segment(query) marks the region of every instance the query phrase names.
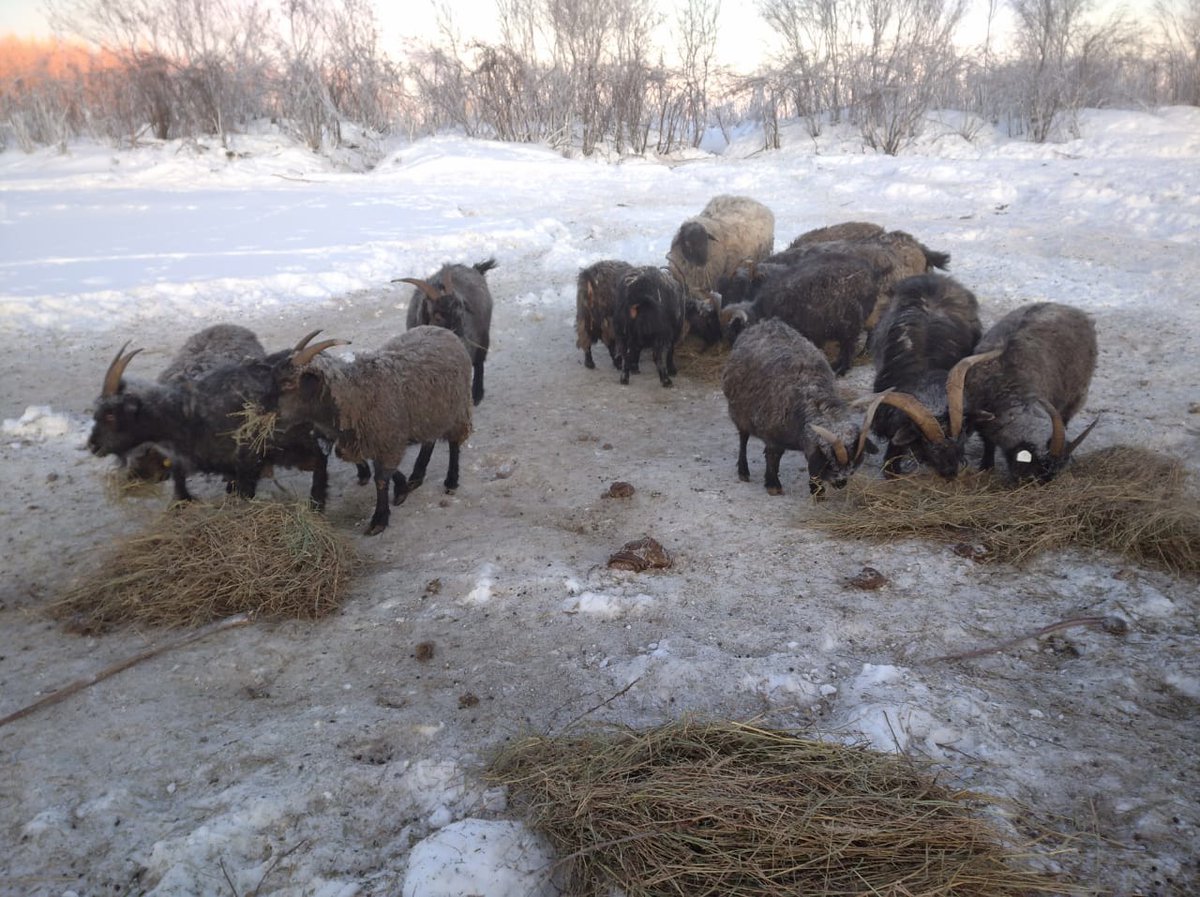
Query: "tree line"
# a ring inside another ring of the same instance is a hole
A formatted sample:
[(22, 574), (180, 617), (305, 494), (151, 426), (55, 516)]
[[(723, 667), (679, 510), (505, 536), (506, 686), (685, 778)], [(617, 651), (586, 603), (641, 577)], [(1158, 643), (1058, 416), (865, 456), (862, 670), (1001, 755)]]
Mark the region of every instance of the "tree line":
[[(720, 0), (681, 0), (670, 15), (649, 0), (496, 0), (498, 24), (492, 39), (461, 39), (451, 12), (442, 9), (438, 36), (394, 58), (385, 52), (369, 0), (50, 0), (56, 31), (75, 39), (67, 45), (0, 43), (0, 144), (28, 150), (88, 135), (130, 145), (146, 139), (228, 138), (268, 119), (316, 151), (399, 131), (410, 137), (449, 131), (475, 137), (545, 143), (570, 152), (667, 153), (698, 145), (712, 128), (760, 127), (764, 148), (778, 148), (783, 121), (800, 120), (813, 138), (832, 123), (855, 126), (866, 145), (895, 155), (920, 135), (930, 109), (963, 111), (960, 130), (969, 139), (988, 123), (1037, 142), (1072, 134), (1080, 108), (1200, 104), (1200, 0), (1160, 0), (1137, 21), (1124, 14), (1094, 15), (1094, 0), (985, 0), (986, 32), (968, 46), (961, 38), (967, 0), (758, 0), (756, 11), (776, 37), (746, 75), (717, 64)], [(1002, 18), (1011, 23), (1002, 40), (994, 32)]]

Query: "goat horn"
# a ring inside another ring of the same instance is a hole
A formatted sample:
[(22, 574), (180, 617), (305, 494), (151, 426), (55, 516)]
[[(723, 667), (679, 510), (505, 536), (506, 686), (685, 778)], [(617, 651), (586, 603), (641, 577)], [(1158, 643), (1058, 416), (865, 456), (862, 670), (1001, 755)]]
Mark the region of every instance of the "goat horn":
[(888, 395), (892, 394), (894, 389), (890, 388), (878, 394), (856, 400), (850, 404), (855, 406), (867, 403), (868, 405), (856, 447), (855, 456), (856, 461), (862, 457), (869, 435), (872, 422), (878, 408)]
[(898, 409), (908, 415), (920, 430), (925, 439), (932, 443), (939, 443), (945, 441), (946, 436), (941, 426), (929, 408), (913, 395), (902, 392), (892, 392), (888, 391), (881, 396), (882, 402)]
[(440, 297), (439, 292), (430, 284), (426, 281), (415, 278), (397, 278), (391, 282), (403, 282), (411, 284), (415, 286), (431, 300), (436, 302)]
[(965, 380), (968, 370), (976, 364), (996, 359), (1003, 353), (1000, 349), (970, 356), (959, 361), (951, 370), (947, 378), (947, 397), (949, 413), (950, 437), (957, 438), (963, 430)]
[(296, 367), (303, 367), (307, 365), (319, 354), (325, 350), (334, 346), (343, 345), (350, 345), (350, 341), (338, 339), (329, 339), (307, 347), (294, 353), (291, 358), (291, 363)]
[(1060, 413), (1055, 407), (1045, 400), (1038, 400), (1050, 417), (1052, 424), (1052, 433), (1049, 445), (1049, 452), (1052, 458), (1060, 459), (1065, 457), (1066, 449), (1066, 436), (1065, 427)]
[(101, 393), (102, 397), (112, 396), (117, 393), (123, 374), (130, 360), (143, 349), (136, 349), (126, 355), (125, 350), (129, 344), (128, 340), (121, 348), (110, 364), (105, 376)]
[(1067, 445), (1065, 453), (1068, 458), (1078, 446), (1082, 442), (1098, 423), (1100, 418), (1097, 417), (1073, 440)]
[(294, 346), (293, 352), (298, 352), (305, 348), (312, 339), (321, 332), (321, 328), (316, 330), (312, 331), (300, 339), (298, 343)]
[(831, 431), (823, 427), (816, 425), (809, 425), (815, 434), (831, 443), (835, 457), (840, 465), (845, 466), (849, 464), (849, 455), (843, 441)]

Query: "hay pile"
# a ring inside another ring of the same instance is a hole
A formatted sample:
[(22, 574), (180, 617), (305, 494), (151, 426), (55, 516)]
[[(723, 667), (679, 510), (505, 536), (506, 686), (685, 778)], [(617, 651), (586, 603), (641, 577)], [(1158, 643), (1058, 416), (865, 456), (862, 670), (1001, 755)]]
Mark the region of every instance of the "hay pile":
[(91, 634), (129, 623), (156, 626), (195, 626), (243, 612), (264, 619), (316, 619), (336, 609), (342, 601), (352, 572), (352, 553), (343, 538), (303, 503), (230, 500), (219, 506), (195, 502), (170, 506), (148, 529), (117, 545), (92, 576), (76, 585), (49, 608), (52, 615), (77, 631)]
[(491, 779), (507, 786), (514, 801), (566, 860), (570, 892), (601, 897), (614, 885), (629, 897), (785, 897), (866, 897), (1012, 897), (1042, 893), (1071, 894), (1080, 891), (1020, 865), (1029, 855), (1008, 846), (970, 807), (979, 797), (942, 786), (903, 757), (730, 723), (701, 723), (684, 721), (641, 732), (627, 730), (579, 737), (529, 738), (508, 748), (490, 767)]
[(1044, 551), (1074, 547), (1111, 551), (1137, 563), (1179, 574), (1200, 574), (1200, 496), (1187, 480), (1187, 472), (1179, 460), (1139, 448), (1116, 446), (1081, 456), (1051, 483), (1012, 486), (990, 472), (965, 472), (951, 482), (927, 474), (887, 481), (854, 476), (840, 498), (830, 501), (812, 524), (838, 536), (884, 541), (916, 537), (950, 543), (977, 543), (983, 548), (973, 556), (983, 559), (1021, 563)]

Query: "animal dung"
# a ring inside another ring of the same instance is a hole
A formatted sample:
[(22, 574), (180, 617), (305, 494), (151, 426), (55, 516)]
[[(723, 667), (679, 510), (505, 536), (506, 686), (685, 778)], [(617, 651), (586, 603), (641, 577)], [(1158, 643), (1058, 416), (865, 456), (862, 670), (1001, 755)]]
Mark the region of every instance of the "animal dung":
[(230, 500), (218, 505), (191, 503), (173, 505), (141, 532), (118, 543), (93, 572), (49, 607), (50, 613), (74, 631), (91, 635), (125, 624), (184, 627), (200, 625), (245, 612), (258, 619), (316, 619), (337, 610), (346, 595), (354, 564), (352, 552), (342, 537), (304, 503)]
[(602, 497), (607, 498), (631, 498), (635, 493), (635, 489), (632, 484), (622, 481), (614, 481)]
[(672, 566), (673, 560), (665, 548), (656, 540), (648, 536), (627, 543), (619, 550), (610, 556), (607, 563), (608, 568), (640, 572), (650, 569), (666, 569)]
[(864, 566), (860, 572), (846, 581), (847, 585), (853, 588), (869, 591), (878, 590), (888, 583), (888, 579), (874, 567)]

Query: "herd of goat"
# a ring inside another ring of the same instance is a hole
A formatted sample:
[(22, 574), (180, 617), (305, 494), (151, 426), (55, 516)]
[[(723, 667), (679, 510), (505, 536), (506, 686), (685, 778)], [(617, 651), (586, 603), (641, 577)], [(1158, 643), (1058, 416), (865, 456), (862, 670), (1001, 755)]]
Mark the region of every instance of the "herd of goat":
[[(1013, 477), (1050, 480), (1096, 423), (1068, 443), (1065, 429), (1085, 400), (1098, 353), (1094, 326), (1085, 313), (1048, 301), (1019, 307), (983, 333), (974, 294), (934, 268), (946, 268), (950, 256), (929, 250), (908, 234), (852, 221), (805, 233), (775, 254), (773, 213), (748, 197), (719, 196), (678, 229), (663, 268), (604, 259), (579, 272), (575, 332), (587, 368), (595, 368), (592, 346), (603, 342), (625, 385), (649, 348), (662, 386), (672, 386), (675, 348), (688, 331), (709, 344), (730, 343), (721, 383), (739, 439), (737, 475), (748, 481), (747, 444), (752, 435), (765, 444), (767, 490), (781, 493), (778, 467), (785, 450), (804, 452), (812, 493), (843, 485), (877, 439), (887, 444), (882, 468), (889, 476), (916, 462), (950, 478), (962, 467), (967, 437), (977, 432), (983, 440), (982, 467), (991, 467), (998, 446)], [(276, 465), (312, 471), (311, 504), (321, 510), (326, 501), (329, 452), (357, 465), (359, 483), (375, 482), (376, 504), (367, 535), (387, 528), (390, 509), (422, 482), (436, 441), (450, 445), (446, 491), (458, 488), (460, 447), (471, 431), (472, 408), (482, 401), (493, 302), (485, 276), (497, 263), (492, 258), (474, 265), (447, 264), (427, 279), (399, 278), (413, 286), (405, 333), (347, 361), (324, 353), (345, 341), (307, 335), (291, 348), (268, 354), (251, 330), (222, 323), (193, 334), (154, 382), (125, 380), (125, 369), (140, 350), (117, 352), (104, 377), (87, 446), (97, 455), (116, 455), (132, 479), (173, 480), (175, 499), (188, 500), (187, 477), (197, 472), (223, 475), (231, 492), (253, 498), (258, 480)], [(865, 331), (875, 368), (873, 391), (850, 403), (839, 394), (836, 378), (848, 370)], [(269, 422), (262, 438), (245, 438), (247, 415)], [(399, 469), (408, 447), (421, 445), (410, 476)]]

